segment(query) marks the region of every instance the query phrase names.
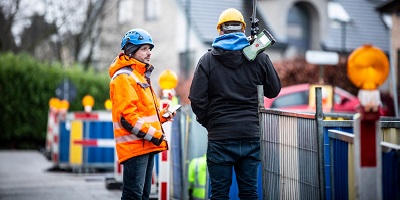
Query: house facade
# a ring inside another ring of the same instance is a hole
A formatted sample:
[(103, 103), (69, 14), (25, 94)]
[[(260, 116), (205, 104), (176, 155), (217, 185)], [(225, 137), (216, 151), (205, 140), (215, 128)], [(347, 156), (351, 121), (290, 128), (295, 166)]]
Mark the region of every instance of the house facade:
[[(176, 72), (180, 78), (190, 79), (199, 58), (210, 48), (214, 38), (218, 36), (216, 26), (220, 13), (224, 10), (231, 7), (238, 9), (244, 15), (247, 26), (246, 35), (250, 33), (251, 22), (250, 17), (253, 11), (253, 1), (248, 0), (119, 0), (117, 1), (108, 1), (104, 7), (103, 16), (99, 24), (102, 28), (96, 49), (94, 64), (96, 68), (106, 70), (111, 62), (119, 53), (121, 39), (125, 32), (133, 28), (138, 27), (146, 29), (153, 36), (155, 47), (152, 52), (152, 63), (155, 67), (153, 74), (153, 83), (157, 80), (160, 73), (167, 68)], [(386, 2), (385, 0), (300, 0), (257, 0), (257, 16), (260, 30), (267, 29), (275, 38), (277, 43), (265, 50), (273, 61), (298, 56), (305, 56), (306, 50), (315, 50), (332, 51), (347, 55), (360, 46), (368, 43), (377, 46), (388, 54), (390, 46), (389, 31), (376, 8)], [(156, 89), (158, 84), (154, 84)]]

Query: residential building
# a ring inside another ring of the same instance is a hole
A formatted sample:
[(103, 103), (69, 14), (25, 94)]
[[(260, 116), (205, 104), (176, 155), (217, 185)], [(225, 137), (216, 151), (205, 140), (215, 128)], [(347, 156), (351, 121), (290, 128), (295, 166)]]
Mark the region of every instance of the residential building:
[[(102, 28), (97, 46), (94, 61), (95, 67), (99, 69), (106, 69), (110, 63), (120, 51), (120, 41), (124, 33), (132, 28), (139, 27), (148, 30), (154, 39), (155, 47), (152, 53), (152, 63), (156, 67), (153, 76), (153, 82), (163, 70), (170, 69), (176, 72), (180, 78), (189, 78), (195, 68), (198, 59), (210, 48), (214, 38), (218, 36), (216, 26), (220, 13), (224, 10), (231, 7), (238, 9), (244, 15), (246, 23), (246, 34), (250, 33), (251, 22), (250, 18), (253, 12), (253, 1), (248, 0), (119, 0), (117, 1), (107, 1), (104, 7), (104, 14), (99, 24)], [(266, 50), (272, 61), (299, 56), (304, 56), (307, 50), (332, 51), (347, 55), (357, 48), (368, 43), (378, 47), (388, 54), (390, 46), (389, 30), (380, 14), (375, 8), (387, 2), (384, 0), (258, 0), (256, 11), (260, 30), (266, 29), (273, 35), (277, 42)]]

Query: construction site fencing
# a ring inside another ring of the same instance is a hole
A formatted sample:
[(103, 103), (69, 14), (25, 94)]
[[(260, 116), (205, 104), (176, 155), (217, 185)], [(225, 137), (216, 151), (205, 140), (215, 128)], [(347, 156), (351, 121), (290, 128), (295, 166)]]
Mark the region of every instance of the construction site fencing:
[[(328, 133), (330, 143), (331, 165), (332, 168), (331, 173), (332, 177), (331, 181), (332, 189), (332, 199), (356, 199), (354, 186), (355, 182), (355, 174), (353, 173), (355, 164), (354, 151), (354, 134), (347, 132), (335, 130), (329, 130)], [(400, 199), (400, 186), (399, 181), (400, 165), (400, 146), (390, 143), (382, 141), (380, 145), (381, 145), (382, 154), (381, 158), (382, 166), (382, 199)], [(381, 122), (381, 126), (387, 124), (386, 122)]]
[(261, 146), (263, 186), (263, 195), (265, 199), (320, 199), (320, 195), (322, 185), (319, 179), (321, 173), (319, 167), (322, 163), (319, 157), (318, 135), (316, 129), (316, 124), (314, 115), (293, 113), (273, 110), (261, 110)]
[[(333, 156), (343, 149), (332, 146), (329, 134), (333, 131), (340, 131), (353, 134), (353, 114), (322, 113), (322, 107), (321, 88), (316, 88), (316, 100), (317, 104), (315, 113), (300, 113), (269, 109), (263, 107), (263, 100), (262, 88), (259, 88), (259, 108), (261, 139), (262, 180), (263, 194), (264, 199), (347, 199), (342, 197), (341, 192), (345, 191), (350, 192), (354, 192), (341, 188), (353, 184), (342, 171), (349, 170), (348, 166), (338, 165), (339, 161), (346, 162)], [(395, 148), (399, 148), (400, 126), (400, 120), (395, 118), (381, 118), (380, 120), (382, 137), (384, 142), (393, 147), (389, 154), (382, 156), (383, 168), (382, 179), (391, 181), (383, 181), (382, 189), (384, 198), (388, 196), (386, 191), (398, 194), (399, 182), (399, 150)], [(391, 188), (397, 188), (394, 192)], [(394, 199), (400, 199), (397, 195)], [(332, 164), (335, 159), (336, 165)], [(343, 195), (347, 197), (350, 195)]]

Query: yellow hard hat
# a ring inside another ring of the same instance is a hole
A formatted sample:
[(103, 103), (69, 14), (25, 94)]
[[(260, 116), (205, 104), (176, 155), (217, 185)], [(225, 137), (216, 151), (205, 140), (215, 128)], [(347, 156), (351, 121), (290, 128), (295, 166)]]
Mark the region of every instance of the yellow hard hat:
[(221, 25), (226, 22), (241, 22), (243, 26), (242, 25), (242, 30), (244, 30), (246, 26), (246, 24), (244, 20), (243, 16), (239, 10), (233, 8), (229, 8), (222, 12), (219, 18), (219, 21), (217, 25), (217, 31), (220, 32)]

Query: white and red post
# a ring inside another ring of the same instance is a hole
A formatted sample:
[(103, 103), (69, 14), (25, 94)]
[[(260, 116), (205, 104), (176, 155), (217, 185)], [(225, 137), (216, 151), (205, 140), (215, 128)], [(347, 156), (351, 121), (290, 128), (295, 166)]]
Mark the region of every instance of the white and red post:
[(381, 140), (379, 107), (380, 101), (379, 90), (368, 91), (364, 90), (360, 90), (358, 95), (362, 108), (360, 112), (354, 116), (354, 130), (355, 138), (354, 142), (355, 146), (354, 148), (355, 158), (355, 198), (360, 200), (367, 199), (372, 199), (377, 200), (382, 199), (382, 175), (381, 148), (380, 144)]
[[(159, 160), (159, 169), (158, 176), (159, 180), (158, 189), (158, 199), (161, 200), (169, 200), (170, 198), (170, 167), (171, 157), (170, 150), (168, 150), (160, 153)], [(160, 101), (161, 107), (161, 108), (165, 108), (168, 105), (172, 106), (171, 105), (173, 95), (172, 94), (172, 90), (168, 90), (164, 89), (163, 91), (163, 95)], [(171, 140), (172, 123), (170, 122), (166, 122), (162, 125), (165, 135), (166, 139), (169, 143), (169, 146), (171, 146), (170, 142)]]

